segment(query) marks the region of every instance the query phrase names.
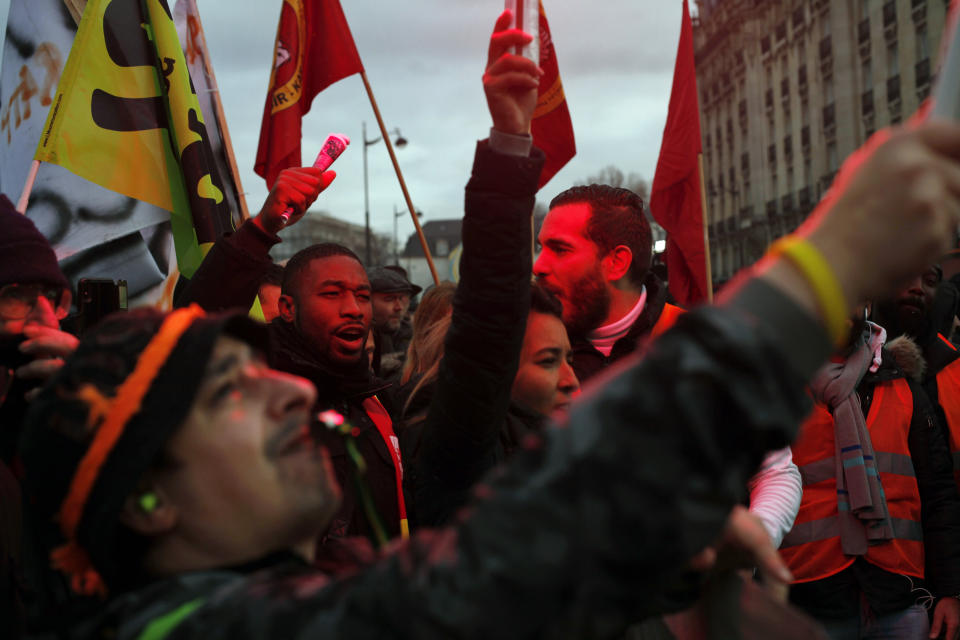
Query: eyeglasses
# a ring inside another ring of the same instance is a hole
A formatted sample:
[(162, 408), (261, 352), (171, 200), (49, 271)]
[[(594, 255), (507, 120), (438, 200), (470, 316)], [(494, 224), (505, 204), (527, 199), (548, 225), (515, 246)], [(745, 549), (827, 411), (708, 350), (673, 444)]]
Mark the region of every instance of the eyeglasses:
[(71, 299), (69, 291), (59, 286), (43, 284), (22, 284), (14, 283), (0, 287), (0, 320), (7, 321), (14, 321), (26, 319), (36, 308), (41, 298), (45, 298), (53, 309), (57, 319), (64, 319), (68, 313)]

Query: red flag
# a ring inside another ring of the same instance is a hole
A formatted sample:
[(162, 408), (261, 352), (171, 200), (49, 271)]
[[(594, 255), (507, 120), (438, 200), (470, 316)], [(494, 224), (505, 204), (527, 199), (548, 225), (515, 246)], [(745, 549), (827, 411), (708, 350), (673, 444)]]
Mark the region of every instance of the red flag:
[(707, 296), (706, 261), (705, 257), (699, 155), (702, 150), (694, 55), (692, 26), (686, 0), (684, 0), (681, 31), (668, 113), (650, 199), (650, 208), (654, 219), (668, 231), (666, 255), (670, 291), (681, 305), (691, 305), (704, 300)]
[(314, 96), (333, 83), (347, 76), (363, 72), (363, 67), (343, 12), (338, 0), (283, 0), (275, 48), (274, 63), (263, 118), (254, 172), (266, 179), (268, 188), (273, 185), (279, 173), (285, 168), (301, 165), (301, 119), (309, 110)]
[(542, 2), (539, 2), (539, 65), (544, 71), (538, 89), (538, 100), (531, 125), (531, 132), (535, 145), (546, 153), (546, 160), (539, 181), (538, 188), (543, 187), (576, 153), (573, 129), (559, 73), (557, 58)]

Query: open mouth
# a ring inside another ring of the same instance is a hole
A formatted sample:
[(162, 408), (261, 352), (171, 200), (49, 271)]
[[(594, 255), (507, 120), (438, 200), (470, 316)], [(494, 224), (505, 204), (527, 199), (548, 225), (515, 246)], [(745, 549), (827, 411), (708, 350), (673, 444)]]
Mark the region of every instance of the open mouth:
[(925, 308), (924, 302), (914, 299), (907, 299), (899, 301), (900, 307), (909, 311), (917, 313), (923, 313)]
[(366, 336), (366, 329), (359, 325), (351, 325), (338, 329), (334, 334), (334, 336), (343, 342), (350, 344), (355, 344), (358, 348), (362, 347), (362, 344)]

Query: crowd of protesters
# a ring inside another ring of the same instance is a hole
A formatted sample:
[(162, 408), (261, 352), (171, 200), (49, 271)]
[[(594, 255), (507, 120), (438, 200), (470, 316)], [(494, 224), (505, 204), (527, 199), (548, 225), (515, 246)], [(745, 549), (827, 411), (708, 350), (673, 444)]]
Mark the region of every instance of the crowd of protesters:
[[(878, 134), (843, 167), (833, 188), (804, 225), (730, 283), (716, 303), (687, 311), (667, 302), (667, 284), (651, 270), (651, 233), (638, 195), (597, 184), (567, 189), (553, 200), (539, 235), (539, 257), (531, 256), (531, 217), (544, 156), (529, 136), (541, 69), (511, 51), (530, 37), (510, 29), (506, 11), (494, 27), (483, 84), (494, 127), (478, 145), (465, 193), (460, 280), (420, 292), (400, 267), (365, 265), (345, 246), (321, 242), (298, 253), (280, 268), (267, 252), (333, 180), (334, 172), (295, 167), (280, 174), (259, 214), (216, 243), (192, 278), (178, 285), (175, 312), (135, 309), (106, 317), (78, 339), (59, 326), (71, 309), (71, 291), (45, 238), (0, 195), (0, 636), (12, 638), (751, 638), (957, 638), (960, 633), (960, 353), (953, 341), (960, 294), (934, 258), (954, 246), (960, 215), (960, 126), (933, 120)], [(247, 315), (258, 304), (267, 323)]]

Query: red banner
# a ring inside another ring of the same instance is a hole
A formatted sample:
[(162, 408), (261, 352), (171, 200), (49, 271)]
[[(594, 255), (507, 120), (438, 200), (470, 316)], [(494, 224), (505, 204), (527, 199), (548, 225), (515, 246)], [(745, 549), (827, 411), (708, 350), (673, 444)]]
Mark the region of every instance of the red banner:
[(363, 67), (343, 12), (338, 0), (284, 0), (282, 7), (274, 53), (274, 63), (267, 96), (254, 172), (265, 178), (269, 189), (283, 169), (301, 165), (301, 119), (309, 110), (314, 96), (333, 83), (347, 76), (364, 71)]
[(539, 2), (539, 65), (544, 71), (538, 89), (538, 101), (533, 117), (531, 127), (534, 144), (546, 153), (546, 160), (539, 181), (538, 188), (543, 187), (576, 153), (574, 134), (571, 120), (561, 82), (556, 54), (542, 2)]
[(686, 0), (684, 0), (681, 31), (667, 119), (650, 199), (650, 209), (654, 218), (668, 232), (666, 259), (670, 291), (680, 304), (687, 306), (703, 301), (707, 296), (706, 268), (699, 160), (702, 149), (693, 42), (692, 26)]

